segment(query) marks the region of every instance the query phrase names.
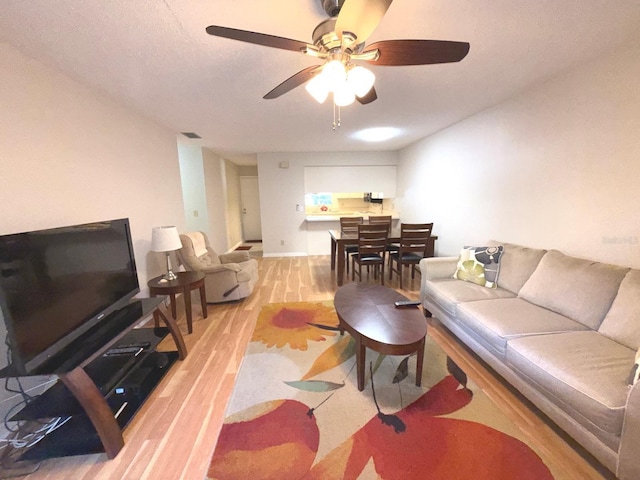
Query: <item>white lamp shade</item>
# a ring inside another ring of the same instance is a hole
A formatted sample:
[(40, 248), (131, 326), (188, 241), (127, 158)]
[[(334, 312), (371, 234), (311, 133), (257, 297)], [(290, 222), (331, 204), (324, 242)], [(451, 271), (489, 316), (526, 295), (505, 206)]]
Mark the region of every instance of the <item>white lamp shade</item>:
[(345, 80), (334, 90), (334, 101), (337, 106), (343, 107), (352, 104), (355, 100), (355, 94)]
[(332, 60), (325, 65), (321, 73), (321, 75), (327, 86), (330, 91), (335, 91), (336, 88), (345, 82), (346, 78), (345, 65), (344, 67), (343, 63), (337, 60)]
[(323, 103), (326, 99), (329, 92), (327, 86), (326, 80), (321, 74), (314, 77), (306, 84), (305, 89), (312, 95), (314, 99), (320, 103)]
[(356, 66), (349, 70), (347, 77), (347, 82), (356, 96), (361, 97), (365, 96), (371, 89), (375, 81), (375, 76), (373, 72), (361, 66)]
[(173, 251), (182, 248), (182, 246), (176, 226), (162, 226), (153, 228), (152, 233), (151, 251), (162, 252)]

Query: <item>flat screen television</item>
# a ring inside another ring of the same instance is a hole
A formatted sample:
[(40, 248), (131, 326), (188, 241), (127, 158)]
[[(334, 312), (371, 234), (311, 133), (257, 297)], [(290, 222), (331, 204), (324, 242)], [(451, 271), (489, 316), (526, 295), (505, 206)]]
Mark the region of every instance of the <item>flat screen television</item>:
[(28, 375), (38, 373), (38, 369), (52, 357), (59, 354), (76, 339), (109, 318), (110, 314), (123, 308), (140, 291), (128, 218), (0, 236), (0, 305), (7, 333), (7, 341), (10, 351), (10, 370), (17, 375)]

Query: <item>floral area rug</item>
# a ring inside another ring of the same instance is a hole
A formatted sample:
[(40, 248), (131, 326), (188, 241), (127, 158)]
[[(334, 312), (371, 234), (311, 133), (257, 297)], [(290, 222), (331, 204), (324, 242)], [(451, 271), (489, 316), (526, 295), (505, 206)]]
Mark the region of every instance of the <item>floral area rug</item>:
[(263, 307), (242, 364), (208, 473), (209, 479), (403, 479), (543, 480), (556, 478), (534, 450), (526, 444), (520, 431), (448, 357), (431, 338), (427, 337), (422, 387), (415, 387), (416, 356), (386, 356), (367, 349), (365, 391), (357, 391), (354, 341), (347, 332), (342, 337), (337, 329), (338, 321), (331, 302), (319, 303), (272, 303)]

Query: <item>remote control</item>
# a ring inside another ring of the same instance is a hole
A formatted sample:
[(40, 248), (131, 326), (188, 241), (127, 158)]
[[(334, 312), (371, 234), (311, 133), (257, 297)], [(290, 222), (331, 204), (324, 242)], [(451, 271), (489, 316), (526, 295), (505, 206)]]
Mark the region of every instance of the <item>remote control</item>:
[(421, 301), (415, 301), (408, 300), (404, 301), (398, 301), (394, 302), (396, 308), (412, 307), (421, 305)]
[(132, 343), (119, 345), (112, 348), (142, 348), (146, 349), (150, 347), (150, 342), (140, 342), (136, 343)]
[(127, 355), (130, 354), (136, 354), (136, 355), (144, 350), (144, 348), (137, 346), (125, 346), (123, 347), (115, 347), (108, 350), (104, 353), (104, 356)]

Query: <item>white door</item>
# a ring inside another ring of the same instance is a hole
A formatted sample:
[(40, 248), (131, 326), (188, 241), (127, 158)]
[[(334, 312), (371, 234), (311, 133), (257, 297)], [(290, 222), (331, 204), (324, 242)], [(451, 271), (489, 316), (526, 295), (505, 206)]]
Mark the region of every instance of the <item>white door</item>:
[(260, 203), (258, 177), (240, 177), (242, 217), (242, 224), (243, 236), (245, 241), (253, 241), (262, 239), (261, 226)]

